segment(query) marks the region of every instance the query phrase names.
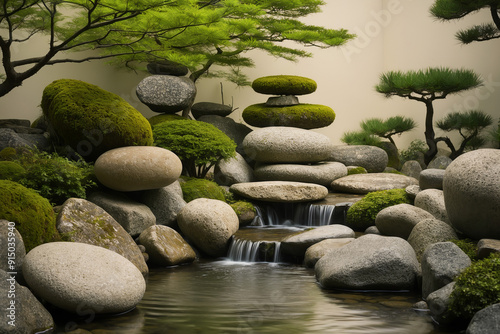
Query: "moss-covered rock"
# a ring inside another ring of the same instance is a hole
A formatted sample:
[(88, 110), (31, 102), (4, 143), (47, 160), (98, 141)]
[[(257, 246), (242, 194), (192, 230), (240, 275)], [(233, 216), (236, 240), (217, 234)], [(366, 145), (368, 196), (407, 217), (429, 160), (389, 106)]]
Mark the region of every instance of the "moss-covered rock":
[(154, 143), (151, 126), (147, 120), (135, 109), (118, 95), (111, 93), (93, 85), (78, 80), (62, 79), (53, 82), (44, 89), (41, 106), (44, 114), (60, 139), (88, 161), (93, 161), (101, 154), (111, 149), (126, 146), (150, 146)]
[(0, 151), (0, 160), (11, 160), (16, 157), (17, 153), (16, 149), (12, 147), (7, 147)]
[(348, 175), (361, 174), (366, 174), (368, 173), (366, 169), (364, 167), (356, 166), (349, 166), (347, 167), (348, 171)]
[(351, 206), (347, 212), (346, 220), (346, 224), (353, 229), (357, 231), (362, 231), (371, 226), (375, 225), (375, 219), (378, 213), (383, 209), (387, 207), (403, 203), (410, 204), (410, 200), (407, 195), (405, 189), (391, 189), (389, 190), (385, 190), (368, 193), (365, 197)]
[(205, 179), (182, 177), (180, 184), (182, 189), (184, 199), (187, 203), (198, 198), (202, 198), (215, 199), (225, 201), (225, 197), (224, 190), (216, 183), (212, 181)]
[(335, 112), (328, 106), (313, 104), (300, 104), (291, 106), (275, 107), (270, 107), (265, 104), (255, 104), (246, 108), (243, 112), (242, 116), (245, 122), (252, 126), (260, 127), (275, 126), (286, 126), (307, 129), (314, 129), (329, 126), (335, 119)]
[(22, 236), (25, 246), (27, 252), (38, 245), (48, 242), (59, 240), (59, 235), (55, 226), (55, 218), (53, 210), (48, 200), (40, 196), (38, 193), (15, 182), (7, 180), (0, 180), (0, 203), (3, 203), (0, 207), (0, 218), (15, 222), (16, 228)]
[(238, 217), (240, 227), (245, 226), (249, 224), (255, 219), (256, 215), (256, 210), (253, 204), (249, 202), (245, 201), (239, 201), (235, 202), (230, 204), (230, 205), (236, 213)]
[(313, 80), (305, 77), (289, 75), (277, 75), (273, 76), (269, 76), (258, 78), (252, 82), (252, 87), (256, 93), (274, 95), (304, 95), (312, 93), (317, 89), (317, 83)]
[(16, 182), (22, 178), (26, 172), (26, 170), (20, 165), (19, 164), (12, 161), (0, 161), (0, 180), (7, 180), (16, 181)]
[(176, 114), (159, 114), (148, 119), (148, 120), (152, 127), (153, 126), (157, 124), (169, 121), (184, 120), (188, 120), (188, 119)]

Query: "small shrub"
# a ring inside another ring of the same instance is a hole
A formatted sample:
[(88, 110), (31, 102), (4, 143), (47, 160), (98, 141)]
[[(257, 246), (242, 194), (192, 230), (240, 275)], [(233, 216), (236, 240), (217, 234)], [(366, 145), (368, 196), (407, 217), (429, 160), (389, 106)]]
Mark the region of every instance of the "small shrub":
[(387, 207), (399, 204), (410, 204), (410, 201), (406, 193), (405, 189), (391, 189), (389, 190), (385, 190), (368, 193), (364, 198), (354, 204), (348, 209), (346, 219), (347, 225), (358, 231), (363, 231), (370, 226), (374, 226), (376, 216), (381, 210)]
[(48, 153), (35, 150), (17, 155), (13, 160), (23, 167), (26, 171), (23, 177), (17, 181), (26, 187), (36, 190), (39, 194), (53, 203), (57, 204), (61, 204), (67, 199), (71, 197), (86, 198), (86, 190), (95, 186), (96, 184), (93, 180), (93, 166), (83, 161), (76, 162), (70, 160), (55, 153), (50, 154)]
[(401, 164), (403, 164), (407, 161), (414, 160), (418, 160), (427, 150), (428, 149), (426, 144), (423, 140), (416, 139), (411, 142), (409, 147), (405, 150), (401, 150), (400, 153), (400, 158)]
[(183, 180), (180, 184), (182, 189), (184, 200), (188, 202), (198, 198), (204, 198), (215, 199), (223, 201), (226, 201), (224, 189), (220, 187), (217, 183), (206, 179), (192, 178), (183, 178)]
[(230, 158), (236, 156), (236, 144), (224, 133), (212, 125), (204, 122), (191, 120), (176, 120), (157, 124), (153, 128), (153, 132), (155, 145), (169, 150), (175, 153), (183, 163), (183, 175), (200, 178), (204, 178), (211, 167), (221, 160)]
[(470, 320), (476, 312), (492, 304), (500, 303), (500, 257), (496, 254), (492, 254), (488, 258), (474, 262), (459, 275), (455, 280), (456, 284), (451, 294), (450, 299), (449, 310), (457, 317)]
[(17, 154), (17, 152), (15, 148), (11, 147), (7, 147), (0, 151), (0, 160), (8, 161), (9, 160), (13, 159)]

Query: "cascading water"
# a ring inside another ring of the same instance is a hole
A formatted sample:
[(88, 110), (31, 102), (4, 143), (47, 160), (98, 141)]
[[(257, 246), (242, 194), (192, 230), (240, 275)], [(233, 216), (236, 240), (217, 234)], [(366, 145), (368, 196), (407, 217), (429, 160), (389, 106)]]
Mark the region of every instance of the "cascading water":
[(280, 262), (280, 249), (281, 245), (280, 240), (286, 236), (309, 227), (323, 226), (338, 223), (344, 223), (344, 215), (346, 208), (351, 203), (347, 203), (340, 205), (319, 205), (308, 203), (264, 203), (254, 207), (256, 208), (256, 219), (252, 222), (251, 227), (240, 229), (233, 238), (228, 253), (228, 259), (232, 261), (243, 262)]

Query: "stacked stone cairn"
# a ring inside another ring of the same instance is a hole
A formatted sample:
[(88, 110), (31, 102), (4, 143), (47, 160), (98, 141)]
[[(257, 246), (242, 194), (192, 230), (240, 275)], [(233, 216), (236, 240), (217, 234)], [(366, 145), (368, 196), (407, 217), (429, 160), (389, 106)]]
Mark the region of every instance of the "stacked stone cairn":
[[(266, 103), (251, 105), (243, 111), (243, 118), (250, 126), (261, 127), (246, 136), (243, 142), (245, 153), (256, 162), (254, 169), (255, 176), (258, 181), (271, 182), (291, 182), (315, 184), (327, 188), (333, 180), (348, 174), (344, 164), (326, 161), (330, 155), (331, 143), (327, 136), (310, 130), (325, 127), (331, 124), (335, 118), (335, 113), (330, 107), (321, 105), (299, 103), (297, 95), (312, 94), (318, 86), (314, 80), (300, 76), (278, 75), (263, 77), (255, 80), (252, 84), (253, 89), (258, 93), (273, 95)], [(232, 190), (241, 194), (244, 184), (233, 185)]]

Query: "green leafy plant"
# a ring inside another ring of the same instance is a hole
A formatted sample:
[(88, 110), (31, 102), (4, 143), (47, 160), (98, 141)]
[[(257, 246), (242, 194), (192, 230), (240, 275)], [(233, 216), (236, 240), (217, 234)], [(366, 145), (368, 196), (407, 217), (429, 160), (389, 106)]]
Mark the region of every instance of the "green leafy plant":
[(400, 151), (399, 153), (401, 164), (405, 164), (403, 163), (410, 160), (418, 160), (421, 155), (423, 156), (427, 149), (426, 150), (426, 145), (424, 141), (418, 139), (414, 139), (410, 144), (408, 148)]
[(439, 99), (444, 99), (449, 95), (475, 88), (481, 85), (482, 81), (478, 75), (471, 70), (442, 68), (429, 68), (424, 70), (403, 72), (399, 71), (390, 71), (381, 75), (379, 84), (375, 87), (376, 91), (388, 97), (399, 96), (424, 103), (426, 107), (425, 132), (425, 139), (428, 149), (424, 154), (424, 163), (428, 165), (438, 152), (437, 147), (437, 143), (443, 139), (436, 138), (433, 124), (434, 110), (433, 101)]
[(200, 178), (204, 178), (208, 172), (218, 161), (236, 156), (236, 144), (225, 134), (214, 126), (204, 122), (192, 120), (176, 120), (157, 124), (153, 128), (153, 134), (155, 145), (170, 150), (176, 154), (182, 162), (183, 166), (183, 175)]
[[(454, 131), (458, 131), (463, 140), (457, 150), (449, 138), (447, 137), (442, 139), (451, 150), (450, 158), (453, 159), (464, 153), (467, 148), (476, 149), (483, 145), (487, 141), (480, 135), (481, 131), (492, 124), (493, 120), (491, 116), (484, 113), (484, 112), (476, 110), (472, 110), (465, 112), (455, 112), (447, 114), (444, 118), (436, 122), (437, 127), (446, 132)], [(436, 138), (437, 140), (441, 140), (441, 138)]]
[[(254, 66), (254, 61), (243, 53), (256, 49), (273, 56), (292, 61), (302, 57), (311, 57), (310, 53), (304, 50), (303, 46), (327, 48), (341, 45), (356, 36), (343, 29), (335, 30), (303, 23), (301, 18), (321, 11), (322, 0), (278, 1), (274, 0), (254, 1), (233, 0), (229, 1), (193, 1), (166, 0), (130, 1), (115, 0), (73, 1), (11, 0), (2, 2), (0, 9), (0, 28), (2, 35), (0, 42), (3, 70), (0, 76), (0, 97), (6, 94), (32, 76), (45, 66), (63, 63), (79, 63), (96, 59), (111, 59), (115, 64), (130, 67), (144, 67), (145, 62), (168, 60), (183, 64), (191, 71), (190, 77), (194, 82), (203, 75), (222, 77), (241, 85), (250, 84), (247, 78), (239, 68)], [(42, 52), (22, 59), (10, 57), (14, 49), (30, 43), (40, 35), (50, 36), (50, 42)], [(71, 55), (68, 51), (80, 51), (93, 50), (98, 52), (86, 53), (76, 52)], [(218, 71), (211, 69), (213, 65), (227, 69)]]
[(352, 205), (347, 211), (346, 220), (347, 225), (354, 229), (354, 230), (363, 231), (370, 226), (374, 225), (377, 214), (383, 209), (387, 207), (399, 204), (410, 204), (410, 201), (406, 193), (405, 189), (391, 189), (389, 190), (385, 190), (368, 193), (365, 197)]
[(500, 256), (497, 254), (492, 254), (488, 258), (477, 261), (473, 263), (460, 274), (455, 280), (456, 284), (450, 296), (449, 310), (455, 315), (460, 318), (470, 320), (476, 312), (490, 305), (495, 304), (500, 302)]
[(67, 199), (71, 197), (86, 198), (86, 191), (97, 185), (95, 184), (93, 170), (93, 166), (83, 161), (73, 161), (61, 156), (56, 153), (49, 153), (35, 150), (24, 152), (15, 156), (12, 161), (16, 162), (25, 169), (25, 174), (17, 181), (26, 187), (36, 190), (39, 194), (54, 204), (61, 204)]
[(369, 133), (365, 131), (346, 131), (341, 138), (341, 141), (349, 145), (362, 145), (379, 146), (382, 140), (377, 136), (373, 134)]

